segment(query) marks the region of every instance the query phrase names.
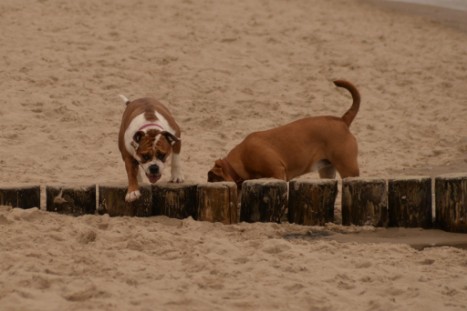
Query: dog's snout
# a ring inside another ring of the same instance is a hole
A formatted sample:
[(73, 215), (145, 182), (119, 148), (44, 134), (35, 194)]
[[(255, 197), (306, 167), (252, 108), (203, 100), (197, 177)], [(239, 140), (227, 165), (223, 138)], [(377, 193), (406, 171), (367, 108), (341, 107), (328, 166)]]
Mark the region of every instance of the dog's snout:
[(149, 168), (150, 175), (151, 174), (155, 174), (153, 175), (159, 174), (159, 166), (155, 165), (151, 165)]

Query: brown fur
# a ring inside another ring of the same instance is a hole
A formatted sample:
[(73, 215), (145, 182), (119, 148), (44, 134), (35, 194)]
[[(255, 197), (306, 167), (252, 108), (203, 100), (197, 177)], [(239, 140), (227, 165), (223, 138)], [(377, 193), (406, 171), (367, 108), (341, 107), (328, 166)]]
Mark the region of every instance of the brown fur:
[[(240, 185), (242, 180), (273, 177), (287, 181), (303, 174), (310, 172), (315, 164), (319, 162), (333, 165), (319, 169), (320, 177), (325, 178), (334, 177), (336, 169), (342, 177), (359, 176), (359, 169), (357, 159), (358, 149), (355, 137), (350, 133), (349, 128), (359, 109), (360, 101), (360, 96), (357, 90), (351, 83), (341, 80), (335, 81), (336, 86), (346, 88), (351, 93), (353, 100), (352, 106), (341, 118), (332, 116), (310, 117), (298, 120), (288, 124), (272, 129), (249, 134), (243, 141), (229, 152), (226, 158), (216, 161), (214, 167), (208, 172), (208, 181), (234, 181)], [(232, 169), (239, 178), (233, 178)], [(230, 167), (229, 170), (223, 162), (227, 162)]]

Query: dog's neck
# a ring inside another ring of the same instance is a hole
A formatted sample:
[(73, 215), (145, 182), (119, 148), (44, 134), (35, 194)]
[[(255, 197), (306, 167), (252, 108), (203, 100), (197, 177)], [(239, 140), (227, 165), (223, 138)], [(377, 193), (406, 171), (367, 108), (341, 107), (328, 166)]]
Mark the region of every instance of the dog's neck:
[(221, 159), (222, 163), (223, 161), (224, 166), (227, 170), (227, 172), (236, 184), (238, 189), (241, 189), (242, 184), (244, 181), (244, 179), (238, 175), (236, 171), (234, 169), (226, 159)]

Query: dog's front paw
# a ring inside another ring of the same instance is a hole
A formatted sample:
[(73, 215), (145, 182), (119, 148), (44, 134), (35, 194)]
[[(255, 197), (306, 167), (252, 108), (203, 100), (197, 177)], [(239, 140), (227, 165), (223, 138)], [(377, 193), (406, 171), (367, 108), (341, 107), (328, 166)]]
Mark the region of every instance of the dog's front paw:
[(175, 183), (180, 183), (184, 182), (184, 176), (181, 174), (173, 174), (171, 177), (170, 182)]
[(141, 194), (139, 190), (135, 190), (137, 191), (128, 191), (125, 197), (125, 201), (128, 202), (132, 202), (136, 200), (141, 197)]

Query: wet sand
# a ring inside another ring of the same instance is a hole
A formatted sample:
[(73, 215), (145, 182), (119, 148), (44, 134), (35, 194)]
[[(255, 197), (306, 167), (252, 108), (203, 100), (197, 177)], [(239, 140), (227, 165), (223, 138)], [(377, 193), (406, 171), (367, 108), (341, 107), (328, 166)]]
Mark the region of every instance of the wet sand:
[(458, 9), (448, 8), (440, 6), (428, 5), (407, 2), (378, 0), (367, 0), (372, 4), (380, 8), (390, 10), (400, 14), (405, 14), (415, 16), (419, 16), (441, 26), (447, 26), (455, 29), (459, 31), (467, 32), (467, 11)]

